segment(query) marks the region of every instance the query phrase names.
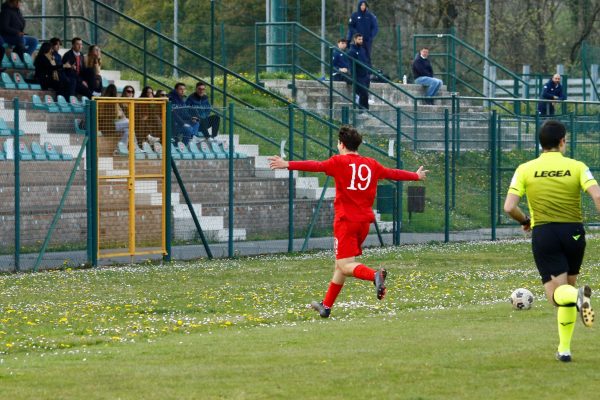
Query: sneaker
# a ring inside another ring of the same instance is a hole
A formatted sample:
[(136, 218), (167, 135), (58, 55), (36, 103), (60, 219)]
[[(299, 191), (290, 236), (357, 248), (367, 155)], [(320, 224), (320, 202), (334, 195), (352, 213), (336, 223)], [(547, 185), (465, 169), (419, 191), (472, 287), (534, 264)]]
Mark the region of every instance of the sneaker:
[(197, 136), (193, 136), (191, 140), (189, 141), (195, 144), (197, 144), (202, 140)]
[(160, 141), (160, 139), (149, 134), (146, 138), (148, 142), (151, 145), (155, 145), (153, 144)]
[(321, 317), (323, 318), (327, 318), (329, 317), (331, 312), (331, 308), (324, 306), (322, 302), (312, 301), (311, 304), (311, 308), (318, 312)]
[(375, 274), (375, 278), (374, 283), (376, 288), (377, 300), (381, 300), (385, 297), (387, 289), (386, 290), (385, 284), (385, 280), (387, 275), (387, 271), (385, 269), (381, 268)]
[(562, 353), (558, 352), (556, 354), (556, 360), (563, 362), (571, 362), (572, 360), (572, 358), (570, 352), (566, 352)]
[(595, 314), (591, 306), (591, 288), (587, 285), (586, 285), (579, 288), (576, 306), (581, 316), (581, 320), (583, 324), (587, 327), (591, 327), (594, 322), (594, 318)]

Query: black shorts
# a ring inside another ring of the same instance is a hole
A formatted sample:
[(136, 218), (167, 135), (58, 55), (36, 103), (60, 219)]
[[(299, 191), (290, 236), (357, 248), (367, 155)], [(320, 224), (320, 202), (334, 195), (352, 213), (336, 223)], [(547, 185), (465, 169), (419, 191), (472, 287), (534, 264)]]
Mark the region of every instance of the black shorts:
[(582, 263), (586, 245), (584, 228), (582, 223), (549, 223), (540, 225), (534, 227), (532, 233), (532, 248), (534, 259), (543, 283), (550, 281), (552, 276), (557, 276), (566, 272), (569, 275), (578, 275)]

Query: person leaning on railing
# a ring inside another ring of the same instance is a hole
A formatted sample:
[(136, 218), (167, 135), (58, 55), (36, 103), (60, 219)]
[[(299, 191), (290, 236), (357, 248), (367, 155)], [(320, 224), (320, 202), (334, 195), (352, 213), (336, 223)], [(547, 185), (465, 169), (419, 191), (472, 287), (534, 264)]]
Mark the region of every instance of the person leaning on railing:
[(561, 101), (566, 99), (566, 93), (563, 92), (563, 88), (561, 84), (561, 77), (559, 74), (555, 74), (543, 87), (542, 92), (540, 98), (544, 100), (553, 100), (549, 101), (539, 102), (538, 107), (538, 111), (539, 115), (543, 116), (550, 115), (555, 115), (555, 110), (554, 103), (557, 101)]

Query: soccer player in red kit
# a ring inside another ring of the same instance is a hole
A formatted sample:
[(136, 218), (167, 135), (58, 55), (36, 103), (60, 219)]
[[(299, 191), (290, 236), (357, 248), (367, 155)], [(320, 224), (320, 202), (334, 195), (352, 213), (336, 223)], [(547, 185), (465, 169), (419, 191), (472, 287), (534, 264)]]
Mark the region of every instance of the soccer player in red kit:
[(375, 219), (372, 207), (376, 194), (378, 180), (385, 179), (408, 181), (424, 180), (428, 171), (421, 166), (416, 172), (386, 168), (373, 159), (359, 155), (357, 151), (363, 137), (353, 127), (345, 125), (340, 128), (338, 139), (338, 147), (339, 153), (324, 161), (286, 161), (279, 156), (269, 157), (271, 169), (284, 169), (314, 172), (324, 172), (335, 179), (336, 196), (334, 202), (335, 216), (333, 225), (334, 233), (334, 248), (336, 260), (333, 276), (323, 302), (313, 301), (310, 306), (324, 318), (329, 317), (333, 305), (344, 284), (346, 277), (353, 277), (374, 282), (378, 300), (383, 299), (386, 293), (385, 281), (387, 273), (385, 269), (375, 270), (355, 261), (355, 257), (362, 254), (362, 244), (368, 234), (370, 225)]

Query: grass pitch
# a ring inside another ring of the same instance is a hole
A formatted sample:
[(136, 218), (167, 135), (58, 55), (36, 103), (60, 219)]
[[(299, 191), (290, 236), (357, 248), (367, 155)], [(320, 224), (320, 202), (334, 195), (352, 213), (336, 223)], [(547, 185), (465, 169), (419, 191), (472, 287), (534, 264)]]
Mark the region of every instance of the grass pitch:
[[(367, 250), (361, 260), (371, 266), (389, 269), (388, 295), (382, 303), (376, 300), (372, 283), (348, 279), (329, 320), (323, 320), (305, 306), (312, 300), (322, 298), (331, 274), (333, 259), (331, 252), (155, 266), (149, 265), (0, 276), (0, 399), (268, 399), (272, 398), (335, 399), (395, 398), (406, 399), (537, 398), (587, 398), (600, 390), (596, 376), (600, 358), (599, 328), (585, 329), (578, 320), (573, 342), (573, 363), (563, 364), (553, 360), (557, 339), (554, 309), (545, 302), (527, 241), (391, 247)], [(600, 287), (600, 239), (591, 237), (580, 281), (590, 284), (597, 294)], [(528, 287), (537, 298), (530, 311), (513, 311), (507, 300), (513, 288)]]

